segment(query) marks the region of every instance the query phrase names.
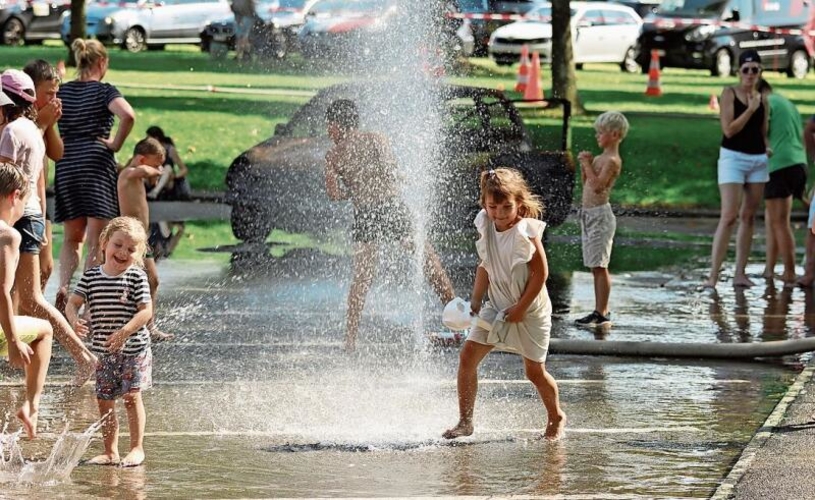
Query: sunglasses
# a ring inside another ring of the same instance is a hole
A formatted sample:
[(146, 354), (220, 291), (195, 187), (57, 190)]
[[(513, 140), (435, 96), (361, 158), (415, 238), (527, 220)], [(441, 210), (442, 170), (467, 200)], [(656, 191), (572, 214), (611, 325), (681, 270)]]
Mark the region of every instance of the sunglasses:
[(757, 74), (761, 71), (761, 67), (744, 67), (740, 69), (741, 73), (746, 75), (749, 74)]

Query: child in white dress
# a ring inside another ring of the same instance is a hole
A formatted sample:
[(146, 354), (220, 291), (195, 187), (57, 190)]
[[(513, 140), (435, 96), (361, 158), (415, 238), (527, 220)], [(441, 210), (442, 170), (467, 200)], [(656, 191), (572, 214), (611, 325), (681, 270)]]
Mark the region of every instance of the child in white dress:
[[(480, 236), (476, 246), (480, 261), (477, 270), (471, 300), (472, 313), (480, 318), (479, 324), (488, 323), (493, 326), (489, 329), (478, 326), (473, 327), (461, 351), (457, 380), (460, 419), (457, 425), (442, 435), (448, 439), (471, 435), (473, 431), (473, 413), (477, 390), (477, 372), (479, 364), (493, 348), (519, 354), (523, 358), (526, 376), (535, 386), (547, 411), (548, 421), (544, 435), (545, 439), (556, 440), (562, 437), (567, 418), (559, 405), (558, 389), (554, 379), (545, 369), (551, 325), (551, 305), (545, 285), (548, 274), (548, 266), (541, 240), (546, 224), (537, 219), (543, 208), (539, 199), (532, 194), (520, 173), (514, 169), (502, 168), (483, 172), (480, 181), (482, 210), (474, 221)], [(485, 292), (488, 300), (482, 308)]]

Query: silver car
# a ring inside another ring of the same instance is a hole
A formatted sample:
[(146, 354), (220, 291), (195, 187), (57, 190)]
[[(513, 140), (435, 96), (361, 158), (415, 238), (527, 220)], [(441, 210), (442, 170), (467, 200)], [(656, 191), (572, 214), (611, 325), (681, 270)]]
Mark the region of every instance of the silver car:
[[(167, 44), (200, 44), (201, 39), (200, 35), (206, 25), (213, 20), (221, 19), (231, 14), (230, 3), (226, 0), (139, 0), (133, 3), (123, 3), (114, 8), (106, 2), (88, 4), (86, 14), (88, 36), (94, 37), (106, 44), (118, 45), (132, 52), (138, 52), (150, 48), (160, 48)], [(70, 44), (70, 14), (63, 18), (63, 40)]]

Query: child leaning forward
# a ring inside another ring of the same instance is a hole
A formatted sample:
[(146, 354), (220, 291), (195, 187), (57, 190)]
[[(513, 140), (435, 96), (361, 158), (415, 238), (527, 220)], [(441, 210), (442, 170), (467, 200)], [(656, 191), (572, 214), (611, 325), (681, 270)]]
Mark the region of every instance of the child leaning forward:
[[(147, 239), (144, 227), (138, 219), (131, 217), (117, 217), (109, 222), (101, 233), (100, 244), (103, 254), (103, 263), (86, 271), (73, 291), (66, 308), (67, 317), (77, 331), (85, 333), (89, 330), (87, 323), (77, 315), (84, 303), (89, 308), (93, 350), (99, 358), (96, 370), (96, 395), (100, 414), (105, 420), (103, 427), (104, 453), (91, 459), (88, 463), (98, 465), (119, 464), (124, 467), (139, 466), (144, 460), (143, 438), (146, 418), (141, 393), (152, 386), (152, 356), (149, 331), (146, 326), (152, 317), (152, 303), (147, 276), (142, 266)], [(118, 421), (115, 410), (115, 399), (124, 398), (129, 425), (130, 451), (120, 462), (118, 448)]]

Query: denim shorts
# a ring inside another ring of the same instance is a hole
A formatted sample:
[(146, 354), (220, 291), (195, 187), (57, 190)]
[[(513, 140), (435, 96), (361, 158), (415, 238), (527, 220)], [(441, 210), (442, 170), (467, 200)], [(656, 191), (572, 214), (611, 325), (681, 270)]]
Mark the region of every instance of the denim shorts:
[(718, 162), (718, 184), (734, 183), (736, 184), (759, 183), (765, 183), (769, 181), (768, 163), (768, 158), (766, 154), (748, 154), (735, 151), (724, 148), (720, 148), (720, 152)]
[(30, 215), (21, 217), (14, 225), (14, 228), (19, 231), (22, 237), (20, 247), (20, 252), (30, 254), (37, 255), (40, 253), (45, 236), (45, 218), (41, 215)]
[(133, 356), (128, 356), (121, 353), (100, 355), (96, 367), (96, 393), (97, 399), (106, 400), (113, 400), (132, 392), (142, 392), (148, 390), (152, 385), (152, 354), (150, 346), (140, 354)]

